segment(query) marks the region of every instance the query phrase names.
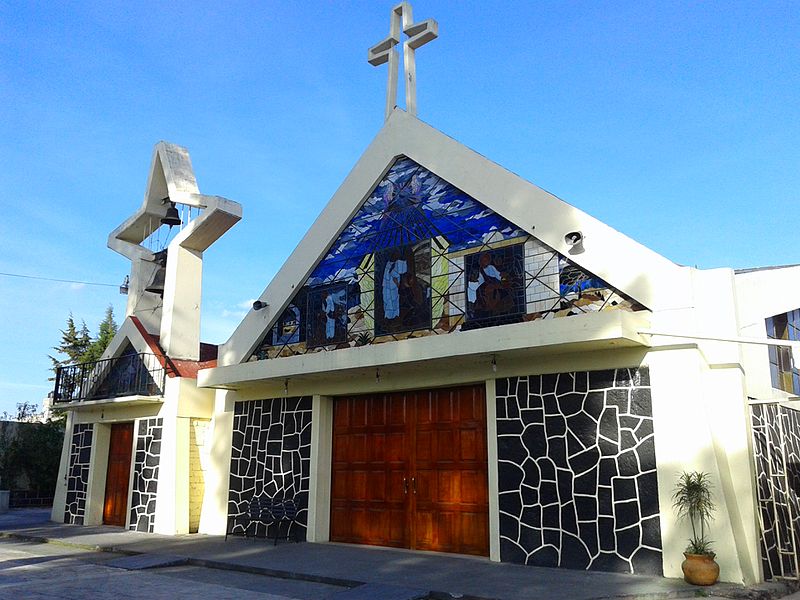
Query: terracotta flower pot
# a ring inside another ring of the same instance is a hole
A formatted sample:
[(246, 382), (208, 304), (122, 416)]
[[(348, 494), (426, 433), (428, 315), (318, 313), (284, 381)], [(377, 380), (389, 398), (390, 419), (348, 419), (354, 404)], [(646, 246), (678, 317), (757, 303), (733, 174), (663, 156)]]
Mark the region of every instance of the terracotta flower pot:
[(715, 555), (697, 554), (684, 553), (685, 559), (682, 563), (682, 569), (685, 581), (691, 584), (705, 586), (714, 584), (718, 578), (720, 569), (718, 564), (714, 561)]

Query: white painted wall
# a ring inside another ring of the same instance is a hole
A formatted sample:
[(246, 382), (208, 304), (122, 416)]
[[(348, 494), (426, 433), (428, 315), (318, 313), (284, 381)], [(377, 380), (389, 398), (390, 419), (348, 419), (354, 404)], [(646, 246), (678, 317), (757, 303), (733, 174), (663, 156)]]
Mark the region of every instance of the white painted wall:
[(312, 399), (312, 433), (310, 457), (310, 472), (307, 541), (312, 542), (327, 542), (330, 538), (330, 515), (332, 456), (333, 408), (333, 398), (326, 396), (314, 395)]
[(487, 379), (485, 383), (486, 413), (487, 425), (486, 429), (487, 441), (488, 480), (489, 538), (489, 556), (492, 561), (500, 562), (500, 532), (499, 485), (498, 480), (499, 474), (497, 424), (497, 407), (495, 379)]
[(214, 412), (211, 421), (211, 445), (209, 451), (209, 469), (206, 475), (205, 493), (199, 527), (199, 533), (224, 535), (227, 527), (227, 508), (233, 424), (233, 405), (236, 396), (234, 392), (222, 390), (217, 390), (214, 405)]
[[(737, 307), (740, 333), (743, 337), (766, 338), (766, 327), (765, 320), (769, 317), (788, 312), (800, 308), (800, 266), (787, 267), (746, 272), (736, 274), (735, 278), (737, 297)], [(758, 345), (745, 345), (742, 350), (747, 379), (748, 396), (758, 399), (787, 398), (791, 395), (772, 387), (769, 367), (767, 346)], [(800, 361), (798, 353), (794, 351), (794, 358), (796, 362)]]

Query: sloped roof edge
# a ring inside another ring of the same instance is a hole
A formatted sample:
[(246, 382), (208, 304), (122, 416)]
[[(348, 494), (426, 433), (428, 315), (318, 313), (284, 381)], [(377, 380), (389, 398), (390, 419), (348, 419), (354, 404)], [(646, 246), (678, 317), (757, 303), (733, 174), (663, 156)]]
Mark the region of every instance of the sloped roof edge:
[[(398, 156), (405, 155), (529, 233), (619, 290), (653, 310), (684, 307), (690, 304), (691, 287), (688, 268), (679, 266), (575, 207), (525, 180), (402, 110), (396, 108), (260, 297), (269, 307), (248, 313), (225, 344), (220, 347), (219, 366), (235, 364), (245, 360), (275, 317), (281, 313), (295, 292), (295, 287), (302, 284), (331, 244), (346, 226)], [(575, 230), (583, 232), (583, 252), (577, 253), (566, 244), (563, 236)]]
[(111, 342), (102, 355), (101, 359), (114, 358), (122, 353), (126, 341), (130, 343), (138, 353), (146, 353), (155, 355), (160, 364), (165, 368), (168, 377), (179, 377), (196, 378), (199, 370), (216, 367), (218, 347), (212, 344), (201, 343), (200, 360), (196, 361), (175, 359), (170, 359), (162, 349), (157, 335), (149, 333), (139, 319), (135, 316), (130, 316), (125, 319)]

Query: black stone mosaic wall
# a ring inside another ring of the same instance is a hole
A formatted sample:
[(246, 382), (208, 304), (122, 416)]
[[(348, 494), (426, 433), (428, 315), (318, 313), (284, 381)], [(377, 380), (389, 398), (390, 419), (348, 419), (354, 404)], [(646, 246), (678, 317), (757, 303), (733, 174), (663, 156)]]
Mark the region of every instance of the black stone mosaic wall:
[[(761, 532), (760, 546), (765, 578), (770, 579), (777, 577), (797, 577), (797, 553), (800, 548), (800, 502), (797, 497), (800, 490), (800, 412), (787, 407), (772, 403), (751, 405), (751, 412), (754, 456), (757, 490), (759, 521)], [(794, 535), (791, 531), (794, 523)]]
[[(298, 508), (298, 539), (305, 539), (307, 522), (311, 440), (311, 423), (312, 401), (310, 397), (235, 402), (228, 510), (228, 532), (243, 535), (248, 522), (242, 517), (246, 512), (250, 499), (264, 495), (270, 498), (293, 498)], [(248, 536), (274, 536), (274, 529), (263, 524), (252, 524), (247, 531)]]
[(140, 419), (138, 423), (131, 501), (129, 528), (132, 530), (153, 533), (156, 510), (156, 500), (163, 425), (163, 418)]
[(499, 476), (499, 492), (501, 560), (532, 565), (662, 575), (662, 552), (649, 372), (646, 368), (567, 373), (498, 379), (496, 383)]
[(93, 424), (74, 424), (70, 448), (67, 478), (67, 489), (65, 503), (64, 523), (83, 525), (85, 513), (93, 435)]

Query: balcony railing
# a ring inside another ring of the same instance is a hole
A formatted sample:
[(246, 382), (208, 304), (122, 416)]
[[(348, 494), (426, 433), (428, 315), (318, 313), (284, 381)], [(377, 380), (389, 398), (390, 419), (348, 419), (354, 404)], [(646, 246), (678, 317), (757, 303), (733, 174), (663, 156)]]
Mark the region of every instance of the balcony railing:
[(149, 396), (157, 396), (163, 393), (165, 377), (165, 369), (156, 355), (143, 353), (123, 355), (117, 358), (107, 359), (94, 362), (65, 366), (57, 368), (54, 393), (54, 402), (59, 403), (104, 399), (136, 395)]

